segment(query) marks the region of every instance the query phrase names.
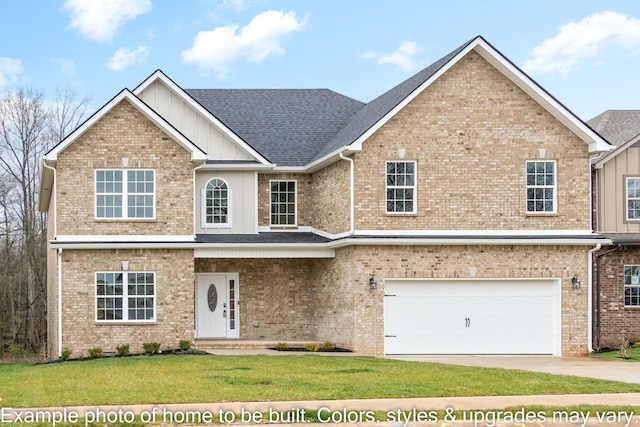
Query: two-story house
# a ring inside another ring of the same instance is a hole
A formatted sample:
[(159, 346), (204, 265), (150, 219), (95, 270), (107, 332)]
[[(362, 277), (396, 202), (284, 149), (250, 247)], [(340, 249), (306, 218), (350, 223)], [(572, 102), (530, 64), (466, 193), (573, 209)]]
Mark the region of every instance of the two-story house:
[(604, 247), (596, 253), (595, 261), (594, 300), (594, 345), (598, 348), (618, 348), (625, 339), (635, 342), (640, 340), (640, 110), (608, 110), (588, 121), (593, 128), (615, 146), (615, 150), (605, 153), (593, 160), (594, 194), (594, 206), (596, 210), (594, 229), (611, 240), (611, 244)]
[(40, 207), (49, 213), (49, 355), (56, 358), (65, 347), (77, 356), (98, 345), (108, 352), (127, 342), (138, 352), (143, 342), (158, 341), (168, 348), (187, 338), (202, 346), (284, 341), (331, 342), (364, 354), (585, 354), (591, 349), (591, 254), (604, 239), (591, 232), (590, 156), (610, 149), (608, 143), (482, 38), (478, 36), (367, 104), (328, 90), (187, 90), (158, 70), (132, 91), (123, 90), (44, 157)]

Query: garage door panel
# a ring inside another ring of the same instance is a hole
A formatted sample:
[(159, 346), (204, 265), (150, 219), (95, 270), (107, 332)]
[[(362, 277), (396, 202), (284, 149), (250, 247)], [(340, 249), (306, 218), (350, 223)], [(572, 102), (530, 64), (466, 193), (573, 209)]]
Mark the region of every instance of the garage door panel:
[(481, 280), (475, 281), (424, 281), (412, 280), (408, 281), (385, 281), (385, 354), (552, 354), (554, 350), (554, 329), (557, 305), (554, 292), (554, 280), (504, 281)]

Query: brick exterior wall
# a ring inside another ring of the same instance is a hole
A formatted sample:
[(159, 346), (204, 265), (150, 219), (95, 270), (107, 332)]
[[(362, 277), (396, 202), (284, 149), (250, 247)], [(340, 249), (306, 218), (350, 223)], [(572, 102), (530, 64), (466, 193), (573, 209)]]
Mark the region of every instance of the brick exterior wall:
[[(356, 230), (407, 229), (411, 230), (466, 229), (499, 230), (524, 229), (590, 229), (590, 217), (588, 147), (533, 100), (473, 51), (461, 60), (398, 113), (363, 144), (363, 151), (356, 154)], [(558, 161), (558, 215), (526, 215), (525, 161), (539, 158), (539, 149), (546, 149), (545, 158)], [(387, 215), (385, 201), (385, 161), (398, 159), (398, 148), (406, 149), (405, 160), (417, 160), (417, 213), (413, 215)]]
[[(470, 278), (470, 267), (477, 268), (475, 278), (560, 278), (562, 282), (562, 355), (587, 355), (587, 288), (573, 289), (571, 279), (574, 275), (587, 279), (587, 257), (585, 249), (577, 246), (355, 246), (336, 250), (336, 258), (313, 260), (276, 260), (254, 259), (240, 260), (196, 259), (196, 272), (240, 272), (240, 339), (299, 340), (330, 341), (358, 352), (379, 356), (384, 355), (384, 322), (383, 303), (385, 278)], [(373, 271), (379, 285), (376, 291), (369, 291), (368, 280)], [(252, 326), (257, 320), (259, 327)]]
[[(57, 171), (58, 235), (90, 235), (95, 234), (112, 235), (142, 234), (153, 235), (193, 235), (193, 169), (189, 153), (149, 120), (127, 101), (123, 101), (109, 112), (74, 143), (58, 155)], [(128, 159), (128, 168), (151, 168), (155, 170), (156, 192), (162, 199), (156, 202), (156, 219), (151, 221), (139, 220), (95, 220), (94, 170), (98, 168), (123, 168), (123, 157)]]
[[(177, 348), (180, 340), (193, 340), (194, 322), (194, 263), (192, 250), (168, 250), (63, 250), (62, 280), (64, 284), (62, 296), (63, 310), (62, 341), (63, 347), (72, 350), (72, 357), (87, 357), (89, 348), (100, 347), (106, 352), (115, 352), (118, 345), (129, 343), (131, 353), (143, 353), (142, 343), (147, 342), (160, 342), (164, 349)], [(104, 271), (121, 271), (121, 261), (129, 261), (129, 271), (152, 271), (156, 273), (156, 321), (151, 323), (136, 323), (100, 322), (96, 321), (95, 272)]]
[[(631, 343), (640, 341), (640, 307), (624, 307), (624, 265), (640, 265), (640, 248), (635, 246), (625, 246), (620, 250), (602, 256), (600, 260), (600, 331), (598, 335), (597, 310), (597, 297), (598, 293), (596, 271), (597, 266), (594, 261), (594, 299), (593, 303), (594, 315), (594, 345), (596, 349), (619, 348), (623, 338), (629, 339)], [(594, 255), (601, 254), (613, 247), (606, 247)]]

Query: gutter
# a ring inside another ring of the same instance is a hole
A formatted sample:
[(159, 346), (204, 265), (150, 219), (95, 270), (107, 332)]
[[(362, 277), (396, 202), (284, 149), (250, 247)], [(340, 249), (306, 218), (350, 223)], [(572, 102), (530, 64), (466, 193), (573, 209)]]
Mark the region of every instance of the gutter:
[[(193, 232), (194, 240), (197, 233), (198, 216), (197, 205), (197, 200), (196, 171), (203, 168), (207, 166), (206, 161), (201, 164), (193, 169), (193, 211), (194, 213)], [(202, 215), (202, 210), (199, 214)]]
[(345, 156), (342, 151), (338, 154), (340, 158), (349, 162), (350, 164), (350, 225), (349, 234), (353, 236), (355, 229), (355, 169), (355, 163), (353, 159)]
[(56, 195), (57, 179), (56, 168), (47, 165), (46, 161), (43, 161), (42, 165), (47, 169), (51, 170), (53, 173), (53, 184), (51, 190), (52, 195), (53, 199), (53, 214), (54, 218), (53, 225), (53, 236), (55, 240), (57, 237), (57, 193)]
[[(618, 243), (617, 246), (600, 254), (596, 255), (596, 322), (596, 345), (599, 350), (600, 347), (601, 325), (601, 259), (606, 255), (614, 252), (619, 250), (623, 248), (622, 244)], [(590, 298), (591, 303), (593, 298)]]

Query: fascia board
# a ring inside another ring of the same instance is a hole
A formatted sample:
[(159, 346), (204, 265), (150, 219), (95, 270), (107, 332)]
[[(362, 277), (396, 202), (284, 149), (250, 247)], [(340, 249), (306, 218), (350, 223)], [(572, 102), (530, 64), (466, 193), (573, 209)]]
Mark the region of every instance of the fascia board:
[(51, 150), (44, 157), (44, 161), (53, 162), (57, 161), (57, 155), (74, 142), (117, 105), (122, 101), (127, 100), (151, 121), (161, 128), (175, 140), (184, 148), (191, 153), (191, 157), (192, 161), (202, 161), (206, 160), (206, 154), (202, 151), (153, 110), (127, 89), (124, 89), (68, 136), (59, 144)]
[(607, 154), (601, 159), (595, 162), (593, 165), (596, 169), (600, 169), (608, 162), (613, 159), (619, 154), (627, 150), (629, 147), (638, 142), (640, 142), (640, 135), (638, 135), (625, 143), (615, 147), (613, 152)]
[(483, 39), (479, 37), (471, 44), (472, 48), (510, 80), (531, 97), (583, 141), (588, 144), (590, 153), (596, 153), (610, 151), (613, 147), (598, 134), (539, 85), (530, 77), (522, 71), (504, 56)]
[(178, 85), (159, 69), (155, 72), (137, 87), (132, 92), (137, 96), (153, 83), (158, 80), (160, 81), (176, 94), (183, 98), (183, 100), (214, 125), (229, 138), (253, 156), (260, 164), (270, 165), (271, 163), (218, 119), (201, 105), (197, 102)]

